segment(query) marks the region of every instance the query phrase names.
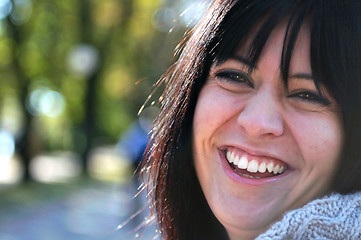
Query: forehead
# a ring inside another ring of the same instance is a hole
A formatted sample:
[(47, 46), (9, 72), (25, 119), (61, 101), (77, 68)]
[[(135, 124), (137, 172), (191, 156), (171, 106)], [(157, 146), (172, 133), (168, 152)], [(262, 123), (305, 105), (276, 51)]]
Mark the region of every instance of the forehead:
[[(281, 22), (272, 30), (263, 46), (257, 46), (257, 34), (262, 24), (258, 24), (252, 28), (249, 34), (239, 42), (235, 52), (233, 55), (241, 57), (248, 60), (253, 63), (255, 67), (261, 64), (274, 64), (275, 62), (279, 63), (280, 69), (282, 64), (282, 57), (284, 61), (289, 61), (290, 67), (289, 71), (292, 72), (295, 70), (305, 72), (311, 72), (310, 59), (310, 31), (307, 23), (302, 24), (300, 30), (296, 36), (293, 47), (287, 50), (290, 39), (289, 33), (287, 33), (287, 27), (288, 21), (285, 20)], [(260, 47), (263, 49), (258, 49), (261, 53), (257, 61), (252, 61), (252, 52), (257, 51), (256, 47)], [(291, 59), (285, 59), (286, 51), (292, 51), (290, 55)]]

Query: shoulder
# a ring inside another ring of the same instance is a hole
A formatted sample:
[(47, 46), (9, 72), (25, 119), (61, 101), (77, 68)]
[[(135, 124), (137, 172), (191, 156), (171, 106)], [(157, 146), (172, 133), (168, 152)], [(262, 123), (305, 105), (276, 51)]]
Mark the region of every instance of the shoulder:
[(281, 220), (277, 222), (267, 231), (259, 236), (256, 240), (277, 239), (345, 239), (361, 239), (361, 192), (357, 192), (351, 194), (343, 195), (336, 193), (331, 194), (319, 199), (317, 199), (305, 205), (304, 207), (287, 212)]

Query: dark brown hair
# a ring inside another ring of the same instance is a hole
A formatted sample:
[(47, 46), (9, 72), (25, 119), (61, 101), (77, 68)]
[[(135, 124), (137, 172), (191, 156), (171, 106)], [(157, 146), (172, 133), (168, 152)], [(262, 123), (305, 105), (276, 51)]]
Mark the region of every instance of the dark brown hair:
[(152, 201), (152, 209), (157, 219), (162, 236), (166, 239), (228, 239), (225, 230), (212, 213), (204, 197), (196, 175), (193, 163), (191, 139), (193, 116), (199, 92), (207, 78), (211, 63), (222, 63), (231, 56), (241, 40), (245, 39), (254, 25), (260, 21), (262, 24), (253, 40), (249, 53), (249, 58), (252, 63), (256, 63), (271, 32), (282, 20), (289, 20), (285, 38), (281, 64), (283, 80), (286, 86), (290, 60), (301, 24), (309, 24), (311, 36), (311, 66), (316, 86), (324, 85), (332, 94), (340, 106), (343, 118), (345, 139), (342, 159), (333, 184), (333, 190), (343, 193), (347, 193), (361, 189), (361, 100), (361, 2), (355, 0), (216, 0), (210, 5), (205, 15), (184, 41), (182, 50), (177, 61), (158, 83), (167, 85), (161, 99), (161, 111), (154, 125), (146, 153), (142, 173)]

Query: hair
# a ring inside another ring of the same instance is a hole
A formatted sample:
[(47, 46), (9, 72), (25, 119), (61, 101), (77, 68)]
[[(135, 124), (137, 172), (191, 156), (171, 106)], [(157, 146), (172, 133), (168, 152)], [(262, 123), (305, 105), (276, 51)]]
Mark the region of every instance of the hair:
[(240, 42), (248, 37), (249, 33), (257, 24), (261, 24), (254, 38), (248, 53), (249, 60), (255, 65), (271, 32), (282, 21), (288, 21), (280, 66), (284, 84), (287, 86), (287, 79), (292, 53), (302, 24), (309, 25), (310, 37), (310, 62), (315, 84), (321, 95), (320, 85), (324, 86), (333, 95), (340, 107), (344, 131), (343, 151), (331, 190), (345, 194), (361, 189), (361, 107), (361, 1), (354, 0), (215, 0), (209, 6), (204, 16), (193, 30), (189, 32), (182, 44), (182, 50), (177, 60), (157, 84), (165, 83), (165, 90), (160, 99), (161, 111), (154, 124), (145, 157), (142, 173), (152, 201), (151, 208), (156, 217), (162, 237), (166, 239), (228, 239), (226, 231), (212, 213), (205, 199), (195, 172), (192, 153), (192, 122), (198, 95), (208, 76), (212, 63), (222, 63), (234, 53)]

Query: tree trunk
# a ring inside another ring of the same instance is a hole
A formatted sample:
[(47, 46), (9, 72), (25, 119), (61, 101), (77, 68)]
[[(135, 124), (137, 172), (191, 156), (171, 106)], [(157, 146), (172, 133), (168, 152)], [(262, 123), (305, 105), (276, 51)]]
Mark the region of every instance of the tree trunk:
[[(18, 81), (18, 83), (20, 90), (20, 96), (19, 96), (21, 103), (21, 111), (23, 114), (23, 133), (17, 141), (16, 146), (17, 152), (18, 152), (23, 163), (24, 170), (23, 181), (28, 182), (33, 180), (30, 171), (30, 162), (34, 154), (31, 148), (30, 140), (31, 126), (32, 117), (26, 108), (26, 100), (28, 95), (29, 85), (30, 81), (25, 74), (19, 63), (19, 58), (15, 57), (12, 63), (12, 68)], [(21, 31), (20, 27), (13, 24), (8, 20), (8, 24), (10, 32), (14, 41), (16, 42), (17, 46), (21, 46), (23, 41), (21, 34), (20, 36)], [(16, 56), (16, 49), (14, 48), (13, 56)]]

